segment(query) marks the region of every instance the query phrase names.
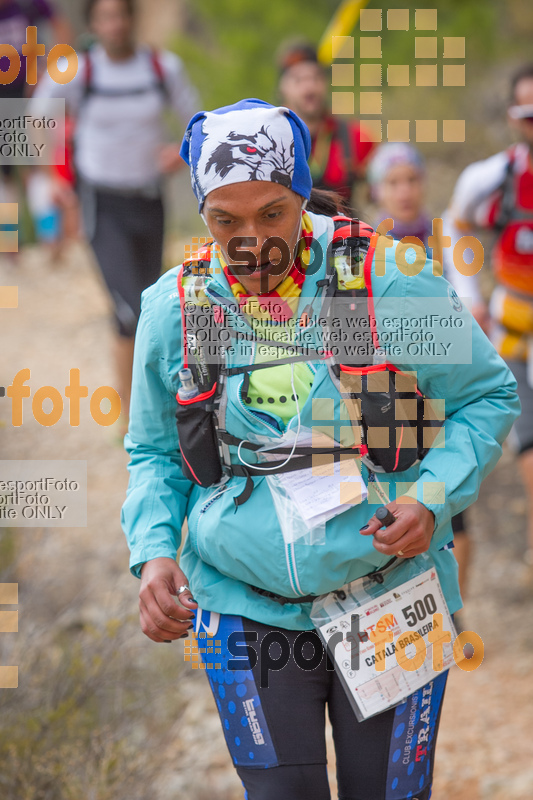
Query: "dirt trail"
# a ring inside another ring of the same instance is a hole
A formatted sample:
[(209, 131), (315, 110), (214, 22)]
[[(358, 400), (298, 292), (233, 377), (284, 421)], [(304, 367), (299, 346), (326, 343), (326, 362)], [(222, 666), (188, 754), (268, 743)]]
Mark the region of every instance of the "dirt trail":
[[(533, 620), (533, 578), (520, 563), (525, 544), (525, 505), (515, 463), (507, 450), (499, 465), (483, 486), (480, 500), (469, 514), (474, 551), (470, 594), (467, 605), (467, 625), (481, 635), (485, 644), (485, 661), (477, 671), (468, 673), (455, 669), (450, 676), (438, 748), (433, 800), (529, 800), (533, 795), (533, 748), (531, 744)], [(22, 595), (29, 584), (38, 592), (47, 588), (47, 606), (32, 610), (43, 624), (53, 624), (58, 613), (68, 613), (69, 602), (83, 590), (86, 599), (76, 612), (80, 626), (105, 620), (126, 608), (135, 615), (138, 584), (127, 572), (127, 550), (119, 522), (119, 513), (127, 482), (126, 455), (118, 444), (115, 428), (100, 428), (90, 417), (87, 404), (79, 428), (69, 427), (67, 414), (52, 428), (42, 428), (31, 416), (31, 401), (25, 401), (25, 419), (20, 429), (11, 427), (9, 400), (0, 398), (0, 435), (2, 459), (87, 459), (89, 494), (87, 529), (18, 529), (19, 548), (18, 578)], [(64, 262), (52, 265), (38, 248), (23, 254), (17, 267), (0, 263), (0, 285), (18, 284), (21, 298), (18, 310), (0, 310), (1, 360), (0, 385), (7, 386), (18, 369), (30, 367), (32, 394), (39, 386), (52, 385), (63, 391), (70, 367), (78, 367), (90, 393), (100, 385), (114, 384), (109, 355), (110, 332), (106, 297), (83, 247), (75, 247)], [(184, 712), (167, 733), (166, 766), (154, 788), (153, 800), (169, 800), (183, 792), (194, 798), (242, 799), (242, 789), (231, 767), (205, 678), (183, 664), (181, 643), (174, 646), (175, 682), (185, 704)], [(137, 632), (139, 659), (155, 659), (157, 648)], [(27, 635), (22, 606), (19, 638)], [(24, 693), (25, 677), (22, 663), (19, 690)], [(147, 708), (143, 712), (153, 726), (153, 709)]]

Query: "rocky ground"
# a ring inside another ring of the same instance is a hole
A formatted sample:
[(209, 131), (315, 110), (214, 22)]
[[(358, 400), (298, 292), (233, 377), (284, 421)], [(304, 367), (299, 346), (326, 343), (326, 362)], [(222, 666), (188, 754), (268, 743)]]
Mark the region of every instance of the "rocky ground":
[[(127, 481), (126, 456), (119, 444), (117, 426), (105, 429), (93, 422), (86, 407), (79, 428), (69, 426), (67, 414), (53, 427), (43, 428), (32, 418), (30, 400), (26, 401), (23, 426), (12, 428), (8, 399), (0, 399), (1, 459), (82, 459), (87, 461), (89, 494), (87, 528), (32, 528), (16, 530), (16, 559), (2, 579), (20, 582), (20, 632), (1, 636), (0, 646), (19, 656), (20, 684), (16, 696), (22, 705), (35, 682), (44, 699), (48, 685), (30, 670), (31, 638), (60, 629), (77, 637), (125, 623), (127, 635), (122, 641), (129, 663), (137, 668), (140, 678), (109, 724), (120, 725), (120, 710), (133, 703), (137, 710), (132, 739), (146, 753), (157, 746), (159, 767), (145, 794), (146, 800), (170, 800), (181, 796), (227, 800), (242, 798), (242, 789), (229, 763), (223, 738), (204, 675), (191, 671), (183, 660), (183, 644), (156, 646), (141, 635), (135, 619), (138, 584), (127, 572), (127, 549), (118, 519)], [(482, 489), (481, 497), (469, 514), (470, 534), (474, 547), (470, 590), (466, 608), (468, 626), (483, 637), (486, 659), (475, 672), (451, 671), (442, 720), (435, 775), (433, 800), (529, 800), (533, 794), (533, 751), (530, 734), (533, 704), (532, 658), (533, 644), (533, 579), (521, 562), (525, 544), (525, 502), (515, 462), (508, 450)], [(90, 392), (101, 385), (114, 383), (109, 354), (110, 337), (107, 300), (84, 247), (74, 246), (63, 260), (50, 261), (40, 249), (27, 250), (15, 265), (4, 261), (0, 266), (0, 285), (19, 285), (20, 302), (17, 310), (0, 310), (0, 385), (8, 386), (17, 370), (30, 367), (32, 394), (39, 386), (52, 385), (61, 390), (67, 383), (69, 368), (77, 367)], [(116, 800), (133, 796), (119, 785), (112, 796)], [(152, 691), (148, 698), (143, 674), (149, 677)], [(109, 796), (94, 790), (89, 796), (98, 800)], [(331, 781), (335, 782), (331, 756)]]

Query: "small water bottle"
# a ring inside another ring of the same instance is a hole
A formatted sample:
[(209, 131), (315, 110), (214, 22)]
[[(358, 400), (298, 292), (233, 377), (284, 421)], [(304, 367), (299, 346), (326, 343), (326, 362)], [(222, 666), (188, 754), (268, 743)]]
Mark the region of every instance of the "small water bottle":
[(189, 368), (185, 368), (179, 371), (179, 379), (181, 383), (178, 393), (180, 400), (185, 401), (190, 400), (199, 394), (199, 390), (194, 380), (191, 370)]

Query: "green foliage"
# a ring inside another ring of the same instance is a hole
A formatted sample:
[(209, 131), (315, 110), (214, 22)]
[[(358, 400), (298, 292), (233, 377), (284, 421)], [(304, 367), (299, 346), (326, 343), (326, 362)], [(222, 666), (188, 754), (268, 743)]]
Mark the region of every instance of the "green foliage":
[(256, 97), (269, 101), (274, 100), (277, 77), (275, 54), (280, 44), (288, 38), (302, 37), (317, 44), (337, 5), (336, 0), (323, 0), (317, 3), (306, 0), (277, 0), (261, 4), (242, 0), (204, 0), (196, 5), (190, 0), (185, 6), (188, 19), (187, 31), (174, 40), (174, 48), (184, 60), (191, 78), (201, 93), (203, 107), (211, 108), (235, 102), (244, 97)]
[[(101, 629), (87, 625), (74, 632), (72, 628), (36, 636), (25, 646), (20, 669), (20, 684), (18, 690), (5, 690), (0, 693), (0, 713), (2, 720), (0, 731), (0, 797), (4, 800), (116, 800), (125, 796), (130, 800), (144, 800), (151, 795), (154, 781), (163, 763), (163, 752), (169, 726), (180, 712), (180, 702), (173, 687), (175, 671), (164, 681), (158, 659), (147, 668), (136, 663), (129, 648), (138, 622), (110, 619)], [(165, 708), (160, 707), (159, 694), (165, 694)]]
[[(438, 37), (438, 61), (442, 64), (442, 37), (466, 37), (466, 60), (467, 70), (475, 64), (483, 64), (494, 59), (494, 53), (498, 38), (498, 22), (500, 13), (498, 0), (434, 0), (429, 4), (406, 3), (402, 0), (389, 0), (386, 9), (404, 8), (409, 5), (410, 13), (410, 27), (408, 31), (387, 30), (387, 16), (385, 7), (383, 13), (383, 29), (378, 35), (382, 35), (383, 65), (384, 69), (389, 64), (415, 64), (415, 37)], [(416, 30), (415, 25), (415, 11), (421, 7), (437, 8), (438, 30)], [(369, 8), (380, 4), (370, 1)], [(356, 37), (359, 33), (358, 27), (354, 33)], [(374, 35), (369, 32), (363, 35)]]
[[(292, 38), (306, 38), (317, 45), (340, 1), (274, 0), (263, 4), (251, 3), (247, 0), (203, 0), (199, 3), (185, 0), (185, 31), (173, 40), (172, 45), (183, 59), (192, 79), (200, 91), (204, 108), (211, 108), (235, 102), (244, 97), (257, 97), (270, 101), (276, 101), (277, 68), (275, 64), (276, 54), (281, 43)], [(530, 0), (512, 0), (504, 4), (496, 0), (434, 0), (429, 4), (391, 0), (385, 5), (372, 0), (367, 7), (383, 7), (383, 26), (380, 32), (366, 32), (362, 35), (382, 35), (382, 65), (385, 73), (388, 64), (414, 64), (414, 36), (435, 36), (439, 39), (438, 60), (442, 63), (442, 36), (464, 36), (466, 40), (466, 58), (467, 80), (482, 74), (496, 60), (510, 57), (527, 59), (529, 51), (529, 33), (533, 24), (533, 7)], [(438, 8), (438, 28), (436, 32), (415, 30), (415, 9), (420, 6)], [(406, 31), (388, 31), (387, 26), (387, 9), (410, 8), (410, 29)], [(357, 76), (359, 26), (351, 32), (355, 39), (356, 72)]]

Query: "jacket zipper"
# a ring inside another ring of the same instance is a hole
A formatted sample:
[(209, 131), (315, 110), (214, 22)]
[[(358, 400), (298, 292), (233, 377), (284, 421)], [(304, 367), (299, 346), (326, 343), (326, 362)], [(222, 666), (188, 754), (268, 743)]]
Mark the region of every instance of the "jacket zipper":
[(201, 558), (202, 557), (200, 552), (199, 543), (199, 526), (202, 515), (206, 513), (209, 508), (226, 492), (225, 487), (222, 491), (218, 490), (207, 499), (202, 505), (197, 515), (194, 525), (190, 528), (189, 533), (191, 536), (191, 544), (194, 544), (196, 550)]
[(213, 495), (203, 504), (201, 508), (198, 516), (200, 516), (206, 512), (216, 500), (224, 494), (225, 489), (222, 491), (218, 491)]

